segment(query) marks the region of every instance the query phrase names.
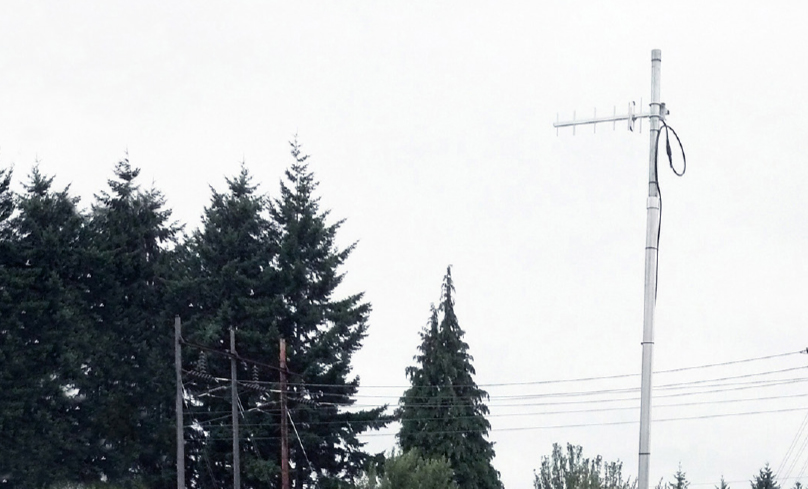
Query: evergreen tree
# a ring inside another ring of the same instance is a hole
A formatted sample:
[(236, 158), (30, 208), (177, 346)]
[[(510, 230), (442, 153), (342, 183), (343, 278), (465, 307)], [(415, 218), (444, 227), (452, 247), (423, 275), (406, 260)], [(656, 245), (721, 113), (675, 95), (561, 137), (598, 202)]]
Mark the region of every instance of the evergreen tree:
[(82, 305), (85, 286), (82, 282), (85, 275), (80, 250), (86, 245), (84, 219), (75, 206), (78, 199), (70, 196), (67, 189), (57, 193), (51, 190), (52, 178), (43, 176), (35, 166), (23, 195), (17, 199), (16, 206), (19, 212), (8, 222), (12, 205), (8, 187), (10, 175), (0, 173), (0, 243), (2, 247), (0, 269), (0, 363), (0, 438), (0, 475), (14, 487), (46, 487), (55, 482), (80, 480), (88, 440), (80, 426), (83, 419), (82, 393), (77, 389), (84, 352), (86, 319)]
[(164, 209), (165, 200), (157, 190), (141, 190), (136, 182), (139, 172), (126, 158), (115, 166), (115, 179), (107, 180), (111, 191), (98, 194), (91, 215), (92, 242), (90, 249), (89, 307), (93, 318), (92, 339), (93, 350), (87, 365), (85, 382), (88, 405), (92, 406), (91, 426), (95, 449), (88, 463), (96, 472), (96, 478), (109, 480), (127, 486), (145, 484), (152, 488), (171, 487), (175, 474), (173, 458), (174, 430), (173, 329), (166, 302), (172, 255), (165, 248), (174, 244), (179, 228), (170, 221), (170, 210)]
[(637, 485), (629, 480), (624, 480), (622, 474), (622, 462), (604, 462), (599, 455), (592, 459), (582, 457), (582, 447), (567, 443), (566, 452), (558, 444), (554, 444), (551, 456), (542, 457), (540, 471), (534, 475), (534, 489), (634, 489)]
[(12, 171), (9, 169), (0, 169), (0, 234), (0, 239), (7, 239), (7, 222), (11, 215), (14, 209), (13, 200), (13, 195), (10, 188), (11, 184)]
[[(202, 228), (193, 234), (184, 263), (191, 272), (180, 293), (187, 308), (182, 312), (187, 336), (194, 341), (222, 351), (229, 350), (229, 327), (236, 328), (238, 355), (277, 366), (278, 350), (277, 316), (278, 284), (273, 266), (277, 261), (277, 233), (266, 212), (267, 199), (259, 194), (244, 166), (237, 176), (226, 180), (228, 189), (225, 193), (213, 192), (210, 206), (205, 209)], [(191, 396), (196, 398), (188, 414), (204, 428), (203, 432), (192, 430), (186, 432), (189, 451), (196, 462), (190, 475), (196, 486), (217, 488), (232, 477), (231, 419), (221, 414), (230, 410), (229, 395), (204, 394), (215, 386), (202, 379), (189, 378), (185, 382)], [(241, 439), (242, 482), (245, 488), (276, 485), (280, 470), (279, 413), (277, 399), (246, 387), (239, 389), (239, 398), (245, 409), (242, 420)], [(193, 361), (217, 377), (230, 377), (230, 360), (186, 347), (187, 364)], [(255, 372), (261, 380), (278, 380), (278, 371), (262, 369), (254, 372), (253, 365), (240, 362), (237, 376), (243, 381), (252, 380)]]
[(686, 475), (682, 468), (680, 463), (677, 471), (674, 475), (672, 481), (667, 484), (667, 489), (688, 489), (690, 484), (686, 477)]
[(776, 481), (775, 476), (768, 462), (750, 482), (752, 489), (780, 489), (779, 485)]
[(382, 428), (389, 420), (383, 413), (386, 407), (369, 410), (343, 410), (356, 402), (354, 398), (359, 386), (359, 378), (351, 375), (351, 360), (366, 334), (371, 305), (363, 301), (362, 292), (336, 299), (336, 292), (344, 276), (341, 269), (355, 245), (342, 249), (336, 247), (336, 234), (343, 221), (328, 224), (328, 211), (319, 210), (319, 200), (314, 193), (318, 185), (308, 167), (307, 156), (301, 154), (300, 146), (295, 139), (291, 144), (294, 161), (285, 174), (287, 180), (281, 182), (280, 197), (274, 200), (269, 212), (278, 229), (277, 281), (281, 288), (279, 314), (277, 321), (278, 333), (286, 339), (288, 351), (288, 369), (292, 371), (289, 408), (300, 439), (290, 445), (290, 459), (294, 466), (292, 477), (296, 488), (311, 486), (315, 472), (319, 487), (336, 487), (359, 476), (370, 456), (363, 451), (358, 435), (368, 430)]
[(474, 370), (468, 344), (463, 341), (464, 332), (460, 327), (454, 311), (454, 288), (450, 268), (448, 268), (443, 282), (441, 303), (437, 311), (433, 306), (428, 326), (421, 334), (422, 343), (419, 347), (420, 354), (415, 357), (419, 365), (406, 369), (411, 385), (401, 398), (398, 413), (401, 427), (398, 437), (401, 448), (405, 451), (416, 449), (429, 458), (445, 458), (450, 461), (458, 487), (473, 489), (485, 489), (500, 488), (499, 474), (491, 464), (494, 454), (493, 443), (486, 440), (490, 425), (485, 417), (489, 411), (484, 402), (488, 394), (477, 386), (473, 378)]
[[(289, 373), (289, 411), (295, 427), (290, 432), (291, 479), (295, 488), (340, 486), (358, 476), (368, 459), (357, 436), (368, 429), (385, 425), (384, 409), (345, 412), (342, 408), (352, 405), (360, 380), (350, 377), (350, 360), (365, 335), (370, 304), (362, 302), (362, 293), (336, 300), (335, 292), (343, 277), (340, 270), (353, 248), (337, 250), (335, 239), (340, 223), (327, 224), (327, 212), (321, 212), (314, 192), (317, 185), (296, 142), (291, 143), (295, 161), (287, 172), (278, 199), (271, 201), (258, 194), (245, 168), (237, 177), (228, 180), (228, 193), (215, 193), (203, 219), (203, 228), (192, 238), (187, 259), (192, 271), (187, 287), (187, 329), (190, 338), (223, 351), (229, 344), (228, 327), (235, 326), (239, 356), (278, 366), (279, 338), (286, 339)], [(251, 380), (278, 382), (279, 370), (239, 361), (239, 398), (243, 407), (241, 434), (242, 484), (246, 487), (278, 486), (280, 476), (280, 414), (277, 395), (251, 389)], [(214, 421), (215, 415), (226, 409), (226, 400), (208, 394), (192, 407), (204, 430), (189, 435), (203, 465), (193, 471), (200, 487), (217, 486), (231, 475), (230, 420)], [(206, 356), (205, 365), (213, 373), (229, 376), (228, 363)], [(203, 392), (201, 384), (193, 392)]]
[(722, 475), (718, 486), (715, 486), (715, 489), (730, 489), (730, 488), (729, 484), (725, 481), (724, 476)]

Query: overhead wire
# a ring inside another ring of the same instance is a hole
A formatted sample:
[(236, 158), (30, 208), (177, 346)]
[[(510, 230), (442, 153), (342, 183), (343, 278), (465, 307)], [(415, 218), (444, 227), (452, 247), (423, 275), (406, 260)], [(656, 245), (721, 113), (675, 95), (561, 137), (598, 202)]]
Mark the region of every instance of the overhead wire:
[[(714, 382), (722, 382), (729, 380), (748, 378), (770, 375), (789, 372), (799, 370), (808, 369), (808, 366), (801, 366), (782, 369), (709, 379), (702, 379), (693, 381), (663, 384), (654, 387), (655, 389), (664, 390), (695, 386), (702, 384), (708, 384)], [(561, 392), (555, 393), (525, 394), (513, 395), (490, 395), (485, 398), (489, 400), (500, 400), (523, 399), (535, 397), (540, 397), (570, 395), (582, 395), (637, 391), (638, 387), (631, 388), (609, 389), (582, 391)], [(388, 395), (356, 394), (351, 398), (364, 399), (376, 398), (381, 399), (400, 398), (401, 396), (392, 394)], [(434, 397), (426, 394), (418, 396), (407, 396), (408, 399), (433, 399)], [(462, 397), (476, 398), (476, 396), (458, 396)], [(451, 388), (455, 386), (449, 385), (444, 388)]]
[(807, 412), (795, 435), (780, 464), (779, 464), (775, 473), (778, 474), (782, 474), (782, 471), (785, 467), (786, 462), (788, 461), (805, 428), (808, 423), (808, 414)]
[[(623, 374), (562, 379), (535, 380), (535, 381), (466, 384), (454, 384), (455, 387), (478, 387), (482, 388), (497, 387), (539, 385), (617, 379), (623, 378), (638, 377), (640, 373), (627, 373)], [(805, 354), (807, 350), (803, 350), (730, 361), (655, 371), (654, 374), (663, 374), (733, 365), (784, 357), (799, 354)], [(356, 387), (352, 385), (346, 386), (337, 384), (317, 383), (289, 383), (288, 386), (313, 387)], [(362, 384), (361, 389), (375, 389), (379, 388), (394, 389), (408, 388), (412, 385), (384, 385)], [(431, 385), (424, 388), (439, 388), (444, 386), (438, 385)], [(262, 384), (271, 382), (258, 382)]]
[[(738, 399), (722, 399), (679, 403), (661, 404), (655, 405), (654, 408), (678, 407), (743, 402), (751, 402), (803, 397), (808, 397), (808, 393), (802, 393), (777, 396), (749, 397)], [(636, 396), (611, 399), (594, 399), (567, 401), (557, 401), (517, 404), (499, 405), (493, 407), (528, 407), (591, 404), (605, 404), (627, 402), (636, 402), (641, 399)], [(486, 415), (490, 417), (523, 416), (531, 415), (594, 412), (612, 410), (620, 410), (637, 409), (637, 406), (624, 406), (615, 408), (581, 409), (570, 409), (565, 411), (522, 413), (493, 413)], [(256, 411), (268, 414), (280, 414), (280, 409), (265, 410), (261, 408), (252, 408), (248, 411)], [(684, 397), (699, 393), (680, 393), (671, 395), (659, 395), (654, 398)], [(198, 422), (203, 424), (230, 418), (232, 416), (228, 415), (208, 420)], [(723, 390), (707, 393), (710, 394), (724, 392)], [(367, 407), (380, 407), (377, 405), (363, 405)]]
[[(621, 411), (635, 410), (639, 409), (639, 405), (586, 409), (576, 409), (549, 411), (533, 412), (501, 413), (493, 413), (486, 415), (486, 418), (511, 418), (518, 417), (564, 415), (574, 414)], [(654, 409), (676, 408), (717, 404), (727, 404), (791, 398), (806, 397), (808, 393), (774, 396), (756, 398), (728, 399), (709, 401), (663, 404), (655, 405)], [(362, 424), (366, 421), (337, 420), (339, 421), (309, 421), (305, 423), (307, 426), (324, 425)], [(446, 419), (446, 416), (436, 415), (438, 416), (427, 416), (407, 417), (411, 421), (425, 421)], [(477, 417), (473, 415), (452, 415), (451, 419), (473, 419)], [(265, 426), (259, 422), (258, 424), (242, 424), (239, 426)]]
[(791, 462), (787, 467), (784, 474), (787, 477), (791, 475), (792, 471), (796, 465), (797, 461), (801, 459), (803, 453), (808, 445), (808, 433), (806, 433), (804, 437), (803, 441), (799, 449), (796, 454), (793, 458)]
[[(781, 369), (658, 385), (656, 389), (664, 391), (685, 391), (662, 394), (655, 397), (707, 396), (721, 392), (774, 387), (808, 381), (806, 377), (762, 379), (740, 382), (731, 381), (792, 372), (807, 367), (793, 367)], [(616, 395), (636, 392), (638, 388), (614, 388), (564, 392), (530, 393), (515, 395), (490, 396), (488, 404), (491, 408), (581, 404), (623, 402), (636, 402), (637, 397), (612, 397)], [(608, 408), (559, 410), (542, 412), (510, 413), (496, 413), (487, 415), (498, 418), (573, 414), (580, 413), (618, 411), (636, 409), (636, 406), (620, 406)], [(771, 396), (664, 404), (654, 407), (661, 408), (746, 402), (807, 396), (808, 394), (793, 394), (781, 396)], [(805, 408), (763, 410), (735, 413), (707, 414), (696, 416), (656, 419), (655, 422), (662, 422), (742, 416), (800, 410)], [(613, 421), (609, 422), (503, 428), (494, 428), (489, 431), (522, 431), (526, 430), (633, 424), (637, 421)], [(718, 363), (659, 371), (658, 373), (669, 373), (731, 365), (781, 357), (806, 352), (802, 351)], [(518, 386), (539, 385), (614, 379), (634, 376), (634, 374), (627, 375), (512, 383), (489, 384), (489, 386)], [(311, 406), (336, 407), (346, 409), (364, 407), (382, 407), (388, 404), (335, 403), (321, 402), (316, 399), (298, 399), (309, 402)], [(255, 410), (267, 414), (272, 414), (271, 401), (247, 410), (238, 399), (243, 418), (246, 412)], [(231, 416), (194, 421), (196, 427), (212, 426), (216, 421), (225, 420)], [(352, 402), (356, 398), (384, 398), (393, 396), (355, 394), (348, 396)], [(189, 415), (195, 418), (216, 413), (191, 410), (189, 405)], [(222, 388), (218, 386), (196, 396), (219, 397), (214, 394)], [(453, 402), (461, 404), (471, 402), (472, 398), (455, 398)], [(292, 425), (302, 449), (302, 441), (293, 420)], [(524, 402), (508, 403), (508, 401), (530, 401), (536, 399), (545, 399), (536, 403)], [(366, 433), (361, 436), (383, 436), (385, 433)], [(589, 397), (594, 399), (569, 400), (570, 397)], [(333, 423), (328, 421), (320, 422), (314, 421), (306, 425)], [(353, 424), (351, 420), (342, 420), (335, 423)], [(314, 393), (327, 398), (329, 394)], [(255, 425), (244, 423), (243, 427), (251, 427)], [(253, 441), (263, 438), (250, 436)], [(230, 380), (214, 378), (220, 382)], [(206, 438), (210, 440), (216, 440), (215, 436)], [(808, 468), (808, 462), (801, 470)], [(228, 426), (221, 423), (215, 426)], [(239, 384), (248, 384), (247, 380)], [(800, 455), (805, 448), (804, 443)], [(265, 390), (274, 393), (272, 389)], [(310, 384), (305, 387), (314, 387)]]
[(292, 420), (291, 413), (287, 409), (286, 414), (292, 426), (300, 446), (305, 459), (309, 467), (311, 473), (316, 473), (307, 454), (293, 419)]
[[(580, 423), (576, 424), (549, 425), (531, 426), (500, 428), (492, 428), (488, 430), (445, 430), (427, 431), (427, 433), (436, 435), (451, 434), (467, 434), (489, 432), (509, 432), (530, 431), (550, 429), (572, 428), (625, 425), (638, 424), (640, 421), (615, 421), (611, 422)], [(743, 416), (802, 411), (808, 410), (808, 407), (801, 407), (797, 408), (789, 408), (731, 413), (712, 414), (693, 416), (654, 419), (654, 423), (661, 422), (671, 422), (710, 419)], [(383, 437), (396, 436), (396, 433), (365, 433), (360, 436), (367, 437)], [(255, 439), (279, 439), (279, 437), (258, 437)]]
[[(469, 406), (481, 403), (491, 406), (500, 406), (539, 405), (534, 403), (513, 403), (513, 401), (527, 401), (541, 399), (588, 397), (595, 398), (581, 402), (585, 403), (614, 402), (597, 397), (614, 394), (631, 394), (639, 391), (638, 387), (606, 389), (583, 391), (573, 391), (527, 394), (508, 396), (500, 396), (485, 400), (479, 400), (475, 397), (463, 396), (440, 398), (417, 397), (424, 400), (419, 402), (411, 401), (404, 401), (408, 406), (431, 406), (439, 402), (443, 405), (450, 405)], [(662, 394), (658, 397), (675, 397), (716, 393), (755, 388), (763, 388), (794, 384), (808, 381), (808, 377), (790, 377), (792, 378), (756, 380), (737, 382), (726, 382), (711, 384), (671, 385), (654, 387), (658, 391), (686, 391), (666, 395)], [(388, 404), (361, 402), (348, 405), (319, 400), (311, 401), (325, 406), (364, 407), (380, 407)], [(630, 396), (617, 400), (632, 400)], [(402, 405), (400, 399), (392, 405)]]

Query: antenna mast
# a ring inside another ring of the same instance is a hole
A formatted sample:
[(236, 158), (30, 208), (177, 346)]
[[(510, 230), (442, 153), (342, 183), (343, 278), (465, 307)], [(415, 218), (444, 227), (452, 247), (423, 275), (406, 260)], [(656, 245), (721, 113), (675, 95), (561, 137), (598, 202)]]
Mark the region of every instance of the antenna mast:
[(654, 334), (654, 320), (657, 285), (658, 248), (660, 217), (660, 198), (657, 171), (655, 163), (660, 122), (668, 113), (660, 97), (661, 61), (661, 50), (655, 48), (652, 52), (652, 79), (650, 109), (648, 113), (634, 113), (633, 102), (629, 104), (628, 113), (624, 115), (616, 115), (599, 118), (595, 115), (592, 119), (575, 120), (555, 123), (553, 127), (573, 127), (573, 134), (577, 125), (607, 122), (627, 121), (629, 130), (633, 131), (635, 120), (648, 117), (650, 124), (649, 179), (647, 205), (647, 227), (645, 253), (644, 316), (643, 328), (642, 349), (641, 402), (639, 454), (638, 489), (649, 489), (650, 439), (652, 373)]
[(644, 315), (643, 328), (642, 353), (641, 396), (638, 489), (649, 489), (651, 400), (655, 307), (656, 303), (659, 229), (660, 223), (660, 201), (657, 170), (655, 163), (657, 150), (656, 145), (657, 137), (660, 127), (661, 101), (660, 103), (661, 50), (656, 49), (652, 51), (652, 74), (650, 112), (650, 129), (649, 176), (647, 208), (647, 227), (645, 257)]

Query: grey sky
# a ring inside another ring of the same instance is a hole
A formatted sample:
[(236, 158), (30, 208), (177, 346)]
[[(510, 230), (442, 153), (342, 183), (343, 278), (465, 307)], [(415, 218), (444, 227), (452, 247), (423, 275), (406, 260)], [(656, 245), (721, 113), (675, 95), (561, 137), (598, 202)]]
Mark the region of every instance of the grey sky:
[[(660, 160), (663, 212), (654, 367), (660, 370), (782, 353), (805, 348), (808, 228), (805, 224), (808, 124), (806, 8), (800, 2), (561, 2), (227, 2), (6, 2), (0, 6), (0, 166), (14, 165), (19, 180), (36, 160), (89, 204), (127, 148), (132, 162), (167, 196), (176, 218), (194, 228), (209, 197), (208, 184), (219, 188), (244, 159), (264, 191), (274, 194), (283, 169), (290, 163), (287, 141), (297, 132), (319, 180), (324, 205), (346, 221), (339, 239), (360, 244), (347, 266), (346, 293), (363, 289), (374, 306), (370, 334), (354, 363), (364, 385), (401, 385), (447, 264), (454, 265), (458, 312), (482, 384), (639, 373), (648, 145), (647, 123), (641, 135), (605, 126), (556, 133), (551, 126), (558, 112), (562, 118), (625, 110), (628, 101), (649, 100), (651, 49), (662, 49), (662, 98), (688, 155), (688, 174), (678, 180)], [(748, 480), (767, 461), (777, 468), (806, 412), (794, 412), (659, 423), (652, 427), (651, 481), (673, 474), (679, 461), (693, 483)], [(580, 443), (588, 454), (624, 460), (626, 473), (636, 475), (637, 425), (515, 431), (500, 429), (636, 420), (636, 411), (580, 414), (491, 417), (498, 467), (508, 489), (530, 488), (533, 472), (554, 441)], [(712, 404), (655, 410), (655, 418), (806, 407), (805, 397), (733, 404)], [(655, 377), (656, 384), (743, 374), (806, 365), (808, 354), (730, 367)], [(722, 395), (664, 399), (679, 402), (807, 393), (803, 383), (783, 388), (753, 389)], [(639, 386), (639, 379), (554, 386), (556, 391)], [(550, 387), (488, 388), (492, 396), (546, 393)], [(576, 406), (495, 408), (493, 415), (571, 409)], [(390, 436), (367, 438), (375, 451), (393, 448)], [(400, 395), (401, 389), (363, 389), (362, 395)], [(800, 370), (780, 377), (803, 377)]]

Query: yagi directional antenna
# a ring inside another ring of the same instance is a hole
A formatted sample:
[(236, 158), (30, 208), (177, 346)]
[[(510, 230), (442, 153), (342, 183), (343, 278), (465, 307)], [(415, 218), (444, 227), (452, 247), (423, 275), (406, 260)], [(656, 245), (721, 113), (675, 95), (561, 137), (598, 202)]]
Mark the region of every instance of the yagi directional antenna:
[[(636, 105), (634, 101), (628, 103), (627, 113), (621, 115), (617, 115), (616, 107), (614, 107), (613, 116), (597, 117), (597, 109), (595, 109), (593, 118), (577, 120), (574, 111), (572, 120), (566, 121), (559, 121), (557, 116), (557, 120), (553, 125), (557, 130), (557, 136), (559, 128), (572, 127), (574, 136), (576, 126), (591, 124), (594, 126), (594, 132), (596, 132), (596, 127), (598, 123), (613, 122), (613, 131), (616, 127), (616, 122), (621, 121), (627, 121), (627, 126), (628, 130), (633, 132), (635, 128), (635, 122), (639, 122), (638, 126), (640, 134), (642, 131), (642, 119), (646, 118), (657, 117), (657, 115), (650, 112), (642, 112), (643, 104), (640, 98), (640, 112), (636, 112)], [(658, 115), (659, 119), (664, 121), (669, 112), (661, 109)], [(660, 108), (664, 110), (664, 103)]]

